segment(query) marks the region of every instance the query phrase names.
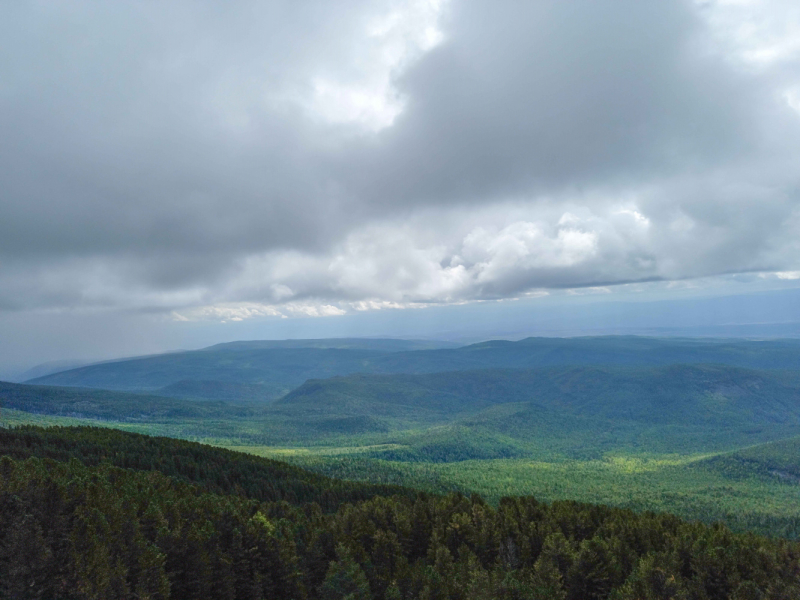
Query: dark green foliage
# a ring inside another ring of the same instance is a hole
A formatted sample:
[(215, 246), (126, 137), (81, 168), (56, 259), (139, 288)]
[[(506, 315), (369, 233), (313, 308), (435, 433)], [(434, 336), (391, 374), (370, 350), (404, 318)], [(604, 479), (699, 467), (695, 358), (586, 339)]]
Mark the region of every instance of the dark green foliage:
[(520, 457), (526, 454), (525, 450), (494, 435), (470, 428), (457, 426), (430, 430), (423, 433), (405, 437), (403, 447), (391, 448), (362, 452), (361, 457), (393, 461), (414, 462), (455, 462), (469, 460), (495, 459)]
[[(36, 413), (182, 425), (182, 437), (235, 438), (239, 443), (272, 445), (319, 441), (327, 438), (372, 434), (372, 443), (399, 443), (402, 447), (376, 457), (398, 460), (446, 461), (527, 456), (532, 446), (575, 458), (598, 458), (603, 452), (622, 446), (641, 446), (649, 452), (673, 452), (723, 450), (800, 434), (800, 374), (787, 371), (757, 371), (720, 365), (672, 365), (657, 367), (588, 366), (482, 370), (424, 374), (362, 375), (310, 380), (277, 401), (241, 404), (164, 398), (76, 388), (0, 384), (0, 401), (4, 406)], [(188, 381), (186, 390), (209, 383), (208, 395), (234, 393), (263, 394), (262, 385)], [(390, 437), (393, 431), (447, 424), (452, 427), (411, 438)]]
[(566, 418), (576, 416), (642, 422), (654, 425), (758, 426), (787, 424), (800, 425), (800, 375), (794, 372), (758, 371), (725, 366), (703, 365), (673, 365), (661, 367), (567, 367), (466, 371), (415, 375), (356, 375), (309, 381), (273, 404), (274, 409), (305, 411), (309, 413), (335, 410), (346, 413), (403, 414), (413, 410), (425, 410), (445, 415), (474, 413), (490, 406), (512, 403), (526, 403), (533, 407), (554, 411)]
[(206, 418), (243, 418), (253, 414), (253, 409), (219, 402), (205, 402), (201, 403), (155, 396), (89, 389), (19, 384), (0, 382), (0, 405), (5, 408), (11, 408), (33, 413), (96, 419), (135, 420)]
[(184, 380), (173, 383), (152, 392), (160, 396), (212, 400), (234, 400), (240, 402), (266, 403), (271, 399), (272, 388), (261, 384), (252, 384), (203, 380)]
[(320, 588), (320, 597), (324, 600), (369, 600), (371, 596), (368, 581), (361, 566), (352, 556), (346, 546), (339, 544), (336, 549), (336, 560), (331, 561), (324, 580)]
[[(570, 502), (542, 503), (532, 498), (504, 498), (495, 509), (476, 496), (414, 494), (377, 496), (324, 513), (316, 503), (263, 502), (245, 495), (209, 493), (207, 487), (183, 482), (159, 472), (119, 468), (106, 461), (100, 464), (32, 458), (23, 461), (0, 457), (0, 597), (20, 599), (146, 598), (153, 599), (368, 599), (429, 598), (471, 600), (547, 598), (553, 600), (796, 599), (800, 593), (800, 543), (733, 534), (723, 527), (688, 523), (674, 517)], [(50, 445), (60, 436), (68, 447), (69, 436), (60, 430)], [(153, 444), (168, 444), (168, 440), (154, 439)]]
[[(155, 393), (206, 399), (197, 401), (74, 388), (0, 385), (0, 404), (42, 414), (73, 415), (125, 422), (108, 425), (232, 446), (266, 446), (253, 452), (275, 452), (324, 475), (413, 486), (433, 492), (478, 491), (494, 504), (504, 495), (535, 493), (546, 499), (574, 498), (640, 510), (662, 510), (709, 522), (722, 520), (737, 531), (751, 530), (793, 538), (800, 536), (796, 487), (800, 482), (800, 443), (789, 441), (699, 460), (712, 452), (724, 452), (800, 434), (800, 374), (776, 369), (756, 371), (738, 366), (663, 363), (705, 360), (760, 367), (797, 367), (800, 345), (795, 341), (761, 343), (631, 338), (587, 338), (575, 340), (530, 340), (481, 344), (459, 349), (401, 352), (359, 347), (285, 348), (244, 344), (210, 350), (98, 365), (62, 376), (94, 373), (117, 387), (131, 374), (149, 385), (158, 379), (168, 387)], [(229, 471), (223, 455), (186, 456), (184, 447), (164, 453), (120, 451), (125, 461), (107, 453), (96, 459), (88, 448), (78, 459), (91, 467), (107, 463), (126, 468), (155, 469), (213, 492), (270, 500), (306, 501), (317, 498), (325, 511), (384, 492), (376, 489), (363, 495), (359, 487), (328, 494), (329, 483), (311, 483), (299, 475), (290, 486), (257, 475), (261, 468), (240, 457), (241, 467)], [(621, 591), (620, 570), (631, 573), (633, 560), (588, 543), (561, 547), (562, 570), (546, 559), (523, 574), (515, 572), (501, 581), (455, 574), (471, 594), (524, 595), (540, 589), (555, 598), (568, 587), (587, 597), (603, 592), (609, 580)], [(637, 594), (668, 594), (655, 584), (669, 561), (662, 555), (647, 574), (643, 570)], [(320, 538), (314, 570), (317, 587), (325, 579), (337, 546)], [(407, 590), (391, 578), (381, 578), (361, 565), (373, 589), (407, 596)], [(459, 547), (445, 542), (435, 561), (457, 573)], [(505, 564), (516, 564), (522, 554), (540, 550), (518, 548), (503, 538), (491, 542), (503, 548)], [(352, 371), (367, 372), (307, 381), (277, 401), (267, 400), (308, 376), (325, 377)], [(413, 594), (454, 593), (451, 588), (432, 580)], [(37, 547), (39, 533), (22, 525), (25, 543)], [(729, 596), (756, 593), (738, 585), (725, 590)], [(249, 401), (235, 405), (209, 400), (230, 397)], [(62, 459), (74, 453), (25, 453)], [(469, 550), (481, 561), (486, 551)], [(437, 372), (467, 366), (474, 370)], [(700, 594), (686, 586), (679, 593)], [(117, 444), (102, 439), (96, 447)], [(397, 369), (417, 372), (392, 374)]]
[(395, 486), (373, 485), (336, 480), (276, 461), (251, 455), (175, 439), (153, 437), (103, 428), (84, 427), (56, 428), (21, 427), (13, 429), (0, 429), (0, 454), (19, 460), (33, 457), (63, 461), (75, 460), (87, 466), (111, 465), (136, 470), (154, 470), (183, 481), (193, 483), (212, 493), (242, 495), (261, 501), (287, 501), (294, 504), (316, 502), (326, 511), (333, 510), (344, 502), (353, 502), (374, 496), (411, 492)]
[(779, 481), (792, 485), (800, 484), (800, 436), (789, 439), (755, 446), (702, 461), (693, 466), (698, 469), (708, 469), (723, 473), (733, 479), (743, 479), (756, 477)]
[[(241, 440), (251, 444), (282, 444), (326, 437), (384, 433), (404, 428), (448, 424), (458, 425), (447, 432), (432, 433), (436, 440), (401, 442), (408, 447), (389, 459), (441, 461), (522, 456), (526, 450), (517, 443), (551, 439), (553, 450), (569, 446), (572, 456), (579, 456), (583, 446), (588, 457), (620, 444), (636, 444), (639, 436), (657, 428), (658, 439), (646, 441), (649, 451), (666, 452), (731, 448), (800, 434), (800, 374), (784, 371), (758, 371), (718, 365), (675, 365), (658, 367), (551, 367), (535, 369), (500, 369), (423, 374), (355, 375), (308, 381), (276, 402), (238, 405), (211, 401), (197, 402), (95, 390), (0, 383), (0, 401), (6, 407), (38, 413), (145, 422), (192, 422), (194, 430), (207, 437), (220, 437), (241, 430)], [(206, 392), (224, 395), (235, 389), (261, 390), (259, 384), (213, 384)], [(465, 428), (471, 431), (465, 436), (471, 449), (458, 439)], [(187, 390), (204, 382), (189, 382)]]
[(308, 424), (312, 428), (323, 434), (330, 434), (351, 435), (372, 432), (386, 432), (390, 429), (385, 422), (367, 415), (360, 415), (356, 416), (346, 416), (323, 419), (310, 420)]
[(392, 460), (441, 462), (458, 460), (517, 457), (528, 455), (527, 442), (573, 458), (598, 458), (606, 451), (628, 445), (652, 452), (673, 452), (723, 450), (800, 434), (800, 373), (784, 371), (760, 371), (717, 365), (672, 365), (659, 367), (553, 367), (534, 369), (501, 369), (424, 374), (356, 375), (309, 381), (269, 406), (268, 412), (295, 423), (342, 415), (376, 418), (387, 422), (404, 421), (420, 426), (452, 424), (448, 429), (433, 429), (422, 435), (383, 438), (386, 443), (398, 442), (405, 447), (382, 451), (371, 456)]

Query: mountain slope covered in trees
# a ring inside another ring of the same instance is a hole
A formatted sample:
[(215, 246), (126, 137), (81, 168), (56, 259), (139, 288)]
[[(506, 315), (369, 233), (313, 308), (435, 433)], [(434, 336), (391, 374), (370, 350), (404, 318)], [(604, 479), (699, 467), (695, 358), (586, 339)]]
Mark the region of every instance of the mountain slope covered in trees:
[(5, 407), (39, 413), (145, 423), (188, 424), (202, 437), (236, 436), (239, 440), (262, 445), (316, 443), (348, 436), (369, 436), (356, 443), (406, 445), (406, 450), (377, 451), (376, 457), (425, 459), (460, 456), (451, 450), (471, 438), (461, 459), (524, 456), (548, 444), (552, 450), (569, 454), (569, 446), (580, 440), (581, 453), (604, 451), (613, 446), (651, 446), (651, 450), (661, 452), (723, 450), (800, 435), (800, 372), (750, 369), (720, 365), (693, 364), (660, 366), (581, 366), (526, 369), (495, 369), (413, 374), (360, 374), (307, 381), (273, 403), (205, 401), (66, 387), (0, 384), (0, 401)]
[[(416, 494), (380, 495), (342, 506), (328, 514), (304, 500), (264, 502), (242, 493), (222, 494), (156, 470), (146, 471), (64, 458), (82, 454), (100, 432), (27, 431), (6, 433), (6, 448), (27, 436), (32, 447), (61, 453), (60, 459), (0, 457), (0, 596), (12, 598), (180, 598), (258, 599), (263, 598), (394, 600), (398, 598), (485, 599), (551, 598), (557, 600), (626, 600), (679, 598), (709, 600), (747, 599), (788, 600), (800, 595), (800, 544), (731, 532), (724, 527), (689, 523), (675, 517), (568, 502), (542, 503), (533, 498), (505, 498), (494, 508), (477, 496)], [(111, 435), (106, 441), (109, 453), (119, 461), (149, 445), (155, 454), (168, 455), (174, 448), (170, 442)], [(187, 444), (186, 450), (201, 457), (211, 450)]]
[(35, 413), (94, 419), (135, 420), (211, 418), (230, 418), (245, 417), (253, 414), (254, 408), (220, 402), (199, 402), (182, 399), (176, 399), (148, 394), (137, 394), (95, 389), (18, 384), (5, 382), (0, 382), (0, 406)]
[(0, 454), (18, 460), (37, 458), (65, 462), (75, 460), (89, 467), (106, 465), (142, 471), (158, 471), (172, 478), (197, 485), (210, 493), (242, 495), (261, 501), (287, 501), (294, 504), (317, 502), (326, 510), (332, 510), (346, 502), (354, 502), (378, 495), (409, 494), (410, 490), (397, 487), (341, 481), (310, 472), (278, 461), (177, 439), (149, 436), (106, 428), (88, 427), (22, 427), (11, 429), (0, 429)]
[[(794, 538), (800, 535), (800, 455), (792, 439), (800, 435), (800, 345), (795, 341), (772, 342), (630, 338), (584, 338), (572, 340), (531, 339), (518, 342), (492, 342), (465, 347), (407, 351), (387, 340), (374, 346), (303, 347), (301, 342), (284, 347), (258, 342), (236, 343), (205, 351), (205, 363), (177, 355), (149, 358), (138, 364), (143, 378), (175, 379), (170, 360), (190, 374), (147, 394), (82, 388), (0, 384), (0, 422), (71, 423), (66, 416), (80, 416), (88, 423), (210, 443), (286, 461), (326, 476), (382, 484), (406, 485), (433, 493), (478, 492), (494, 505), (504, 496), (533, 494), (549, 502), (573, 499), (630, 509), (667, 511), (708, 522), (722, 520), (738, 531), (755, 531)], [(237, 454), (241, 470), (228, 481), (219, 474), (222, 454), (203, 467), (179, 445), (172, 449), (174, 456), (137, 450), (142, 460), (120, 462), (83, 439), (87, 469), (107, 465), (126, 468), (157, 468), (185, 483), (202, 486), (206, 493), (242, 495), (241, 482), (259, 469)], [(322, 377), (305, 379), (278, 398), (270, 397), (269, 388), (322, 369)], [(47, 445), (46, 453), (16, 454), (21, 458), (65, 458)], [(340, 493), (320, 501), (326, 511), (337, 507)], [(267, 485), (255, 499), (278, 500)], [(335, 375), (345, 361), (360, 372)], [(271, 383), (258, 377), (258, 373), (278, 374)], [(128, 376), (112, 369), (105, 375)]]
[(322, 346), (316, 341), (297, 341), (285, 347), (268, 342), (239, 342), (196, 351), (167, 354), (91, 365), (45, 376), (29, 381), (37, 384), (154, 392), (179, 382), (192, 381), (256, 384), (263, 386), (264, 400), (280, 397), (309, 379), (361, 373), (425, 373), (494, 368), (530, 368), (566, 365), (613, 365), (646, 366), (677, 364), (711, 363), (757, 369), (800, 369), (800, 340), (747, 341), (743, 340), (711, 340), (629, 337), (590, 337), (586, 338), (531, 338), (517, 342), (493, 341), (457, 348), (402, 350), (403, 345), (389, 340)]
[(558, 367), (534, 369), (494, 369), (426, 374), (378, 375), (355, 375), (307, 382), (274, 403), (273, 409), (361, 413), (369, 410), (375, 413), (396, 410), (435, 410), (444, 414), (459, 414), (472, 412), (500, 404), (525, 402), (561, 412), (569, 416), (578, 415), (611, 419), (626, 419), (656, 424), (707, 423), (711, 425), (726, 423), (800, 423), (800, 373), (792, 372), (760, 371), (716, 365), (672, 365), (664, 367)]

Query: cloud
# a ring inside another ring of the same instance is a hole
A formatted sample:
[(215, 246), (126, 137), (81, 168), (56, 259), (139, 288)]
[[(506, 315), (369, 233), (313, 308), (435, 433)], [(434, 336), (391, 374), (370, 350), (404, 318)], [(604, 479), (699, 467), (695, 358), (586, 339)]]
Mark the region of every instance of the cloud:
[(171, 315), (174, 320), (183, 322), (208, 320), (226, 322), (236, 322), (259, 317), (275, 317), (286, 318), (290, 316), (320, 317), (325, 316), (341, 316), (346, 312), (336, 306), (290, 302), (279, 306), (256, 303), (239, 303), (231, 305), (221, 304), (210, 306), (195, 307), (181, 312), (175, 311)]
[(785, 280), (796, 280), (800, 279), (800, 271), (790, 271), (786, 272), (776, 272), (775, 275), (778, 279)]
[(317, 76), (312, 80), (313, 94), (309, 97), (295, 99), (315, 116), (333, 123), (357, 124), (367, 130), (376, 132), (392, 125), (395, 119), (405, 109), (405, 99), (394, 86), (393, 75), (403, 70), (416, 59), (442, 42), (443, 38), (438, 22), (446, 4), (445, 0), (413, 0), (405, 3), (396, 3), (389, 12), (367, 20), (365, 31), (370, 48), (360, 50), (370, 59), (358, 58), (355, 62), (356, 68), (354, 74), (343, 80), (324, 75)]
[(740, 273), (795, 273), (800, 266), (800, 179), (796, 167), (800, 158), (800, 13), (793, 2), (717, 0), (517, 3), (468, 0), (349, 0), (341, 2), (101, 3), (86, 1), (63, 4), (21, 3), (0, 7), (0, 310), (140, 310), (194, 320), (308, 316), (520, 297), (573, 288), (613, 289), (615, 285)]

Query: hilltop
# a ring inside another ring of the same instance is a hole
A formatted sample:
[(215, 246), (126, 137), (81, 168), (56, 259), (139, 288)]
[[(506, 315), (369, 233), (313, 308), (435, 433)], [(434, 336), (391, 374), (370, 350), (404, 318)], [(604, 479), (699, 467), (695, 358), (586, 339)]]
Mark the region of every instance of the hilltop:
[[(683, 339), (611, 336), (579, 338), (530, 338), (516, 342), (492, 341), (457, 348), (409, 349), (436, 343), (398, 340), (291, 340), (284, 342), (238, 342), (215, 346), (202, 350), (158, 355), (89, 365), (33, 379), (26, 382), (43, 385), (73, 386), (175, 395), (174, 385), (192, 381), (199, 383), (184, 393), (189, 397), (209, 397), (219, 399), (236, 399), (241, 396), (231, 387), (230, 396), (221, 397), (213, 382), (260, 385), (260, 398), (269, 400), (281, 397), (307, 380), (360, 373), (424, 373), (493, 368), (528, 368), (565, 365), (610, 365), (645, 366), (710, 363), (757, 369), (800, 369), (800, 340), (774, 340), (768, 341)], [(253, 388), (247, 388), (242, 397), (253, 397)]]

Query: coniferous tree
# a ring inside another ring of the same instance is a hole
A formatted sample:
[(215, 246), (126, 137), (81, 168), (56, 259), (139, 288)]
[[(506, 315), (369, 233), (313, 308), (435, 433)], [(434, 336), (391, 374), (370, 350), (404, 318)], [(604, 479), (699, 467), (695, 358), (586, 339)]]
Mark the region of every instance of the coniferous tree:
[(362, 568), (354, 559), (352, 555), (345, 545), (339, 544), (336, 548), (336, 560), (331, 562), (321, 589), (321, 599), (326, 600), (370, 600), (371, 596), (367, 579)]

